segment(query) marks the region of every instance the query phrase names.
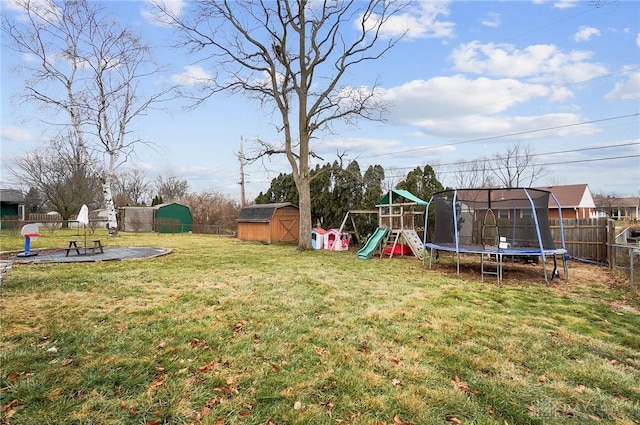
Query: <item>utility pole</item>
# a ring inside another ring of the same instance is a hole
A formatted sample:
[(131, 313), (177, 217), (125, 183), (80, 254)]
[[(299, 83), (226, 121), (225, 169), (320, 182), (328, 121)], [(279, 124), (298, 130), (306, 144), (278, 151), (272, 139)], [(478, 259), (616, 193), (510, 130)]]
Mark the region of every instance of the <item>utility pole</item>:
[(238, 158), (240, 162), (240, 181), (239, 183), (241, 188), (240, 192), (240, 196), (241, 208), (243, 208), (246, 206), (245, 189), (245, 181), (244, 166), (245, 158), (244, 160), (243, 143), (243, 138), (241, 135), (240, 142), (240, 150), (238, 154)]

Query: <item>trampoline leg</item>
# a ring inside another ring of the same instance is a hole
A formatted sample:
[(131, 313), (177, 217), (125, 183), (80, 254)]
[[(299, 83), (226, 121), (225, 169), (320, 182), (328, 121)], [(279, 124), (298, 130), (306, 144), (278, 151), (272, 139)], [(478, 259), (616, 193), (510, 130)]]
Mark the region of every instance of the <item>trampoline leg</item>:
[(552, 281), (554, 277), (559, 277), (559, 273), (557, 269), (557, 261), (555, 253), (553, 257), (554, 261), (554, 266), (552, 276)]

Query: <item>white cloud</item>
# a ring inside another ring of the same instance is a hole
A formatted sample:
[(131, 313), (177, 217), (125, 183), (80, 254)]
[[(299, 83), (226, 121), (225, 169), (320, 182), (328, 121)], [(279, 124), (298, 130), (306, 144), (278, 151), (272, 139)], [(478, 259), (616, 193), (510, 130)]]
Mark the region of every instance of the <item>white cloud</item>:
[(472, 115), (483, 115), (500, 113), (517, 104), (537, 98), (553, 95), (553, 91), (545, 85), (523, 83), (514, 79), (506, 79), (494, 80), (486, 78), (470, 79), (461, 75), (456, 75), (449, 77), (437, 77), (427, 80), (415, 80), (394, 88), (386, 90), (384, 94), (384, 99), (390, 106), (391, 120), (404, 124), (414, 125), (427, 117), (433, 118)]
[(318, 153), (322, 155), (331, 155), (337, 152), (348, 152), (356, 156), (364, 151), (368, 155), (384, 155), (398, 150), (403, 145), (400, 141), (393, 139), (372, 138), (360, 137), (339, 137), (341, 138), (323, 139), (322, 144), (318, 146)]
[[(381, 29), (381, 35), (385, 37), (393, 37), (406, 33), (406, 38), (410, 39), (433, 38), (451, 38), (454, 34), (455, 23), (441, 19), (439, 18), (449, 16), (450, 12), (448, 7), (449, 2), (437, 1), (439, 2), (423, 1), (415, 2), (413, 7), (408, 7), (405, 12), (391, 16)], [(371, 19), (371, 26), (379, 18), (375, 15)]]
[(604, 96), (604, 101), (611, 102), (619, 100), (631, 100), (640, 98), (640, 71), (629, 71), (629, 74), (625, 80), (616, 83), (613, 89)]
[(601, 35), (601, 31), (596, 28), (585, 26), (581, 26), (578, 30), (574, 35), (574, 41), (579, 42), (585, 41), (589, 41), (592, 36), (597, 36)]
[(33, 134), (27, 129), (19, 127), (13, 126), (2, 127), (1, 135), (2, 133), (2, 138), (10, 141), (19, 142), (24, 142), (33, 140), (34, 138)]
[[(575, 7), (578, 5), (578, 0), (560, 0), (553, 2), (553, 8), (560, 9), (565, 9)], [(550, 0), (532, 0), (533, 4), (542, 5), (550, 2)]]
[[(601, 130), (593, 125), (584, 125), (555, 128), (584, 121), (581, 116), (570, 113), (557, 113), (531, 116), (493, 116), (471, 115), (440, 119), (426, 119), (419, 123), (419, 127), (424, 131), (434, 135), (440, 135), (445, 137), (476, 138), (480, 137), (512, 134), (517, 135), (518, 140), (534, 139), (586, 135), (597, 133)], [(546, 128), (552, 129), (544, 132), (539, 130)]]
[(178, 17), (182, 15), (182, 10), (186, 7), (187, 3), (185, 0), (146, 0), (147, 7), (141, 11), (141, 15), (149, 22), (160, 25), (170, 25), (170, 20), (162, 13), (160, 13), (158, 9), (167, 11), (170, 15)]
[[(506, 111), (518, 105), (537, 99), (545, 98), (550, 101), (565, 100), (573, 95), (567, 88), (525, 83), (514, 79), (491, 79), (483, 77), (474, 80), (461, 75), (449, 77), (438, 77), (427, 80), (414, 80), (403, 85), (386, 90), (383, 97), (389, 105), (389, 121), (396, 124), (414, 127), (424, 134), (449, 138), (473, 138), (531, 131), (580, 121), (580, 116), (573, 113), (552, 113), (540, 115), (520, 116), (509, 116)], [(594, 126), (576, 126), (580, 128), (558, 129), (553, 135), (564, 133), (577, 134), (590, 134), (596, 131)], [(540, 137), (540, 133), (532, 133), (531, 137)]]
[(636, 44), (639, 48), (640, 46), (640, 33), (638, 33), (636, 37)]
[(493, 12), (489, 12), (480, 20), (481, 24), (486, 26), (488, 27), (495, 28), (501, 25), (500, 15), (497, 13)]
[(602, 65), (587, 61), (592, 57), (593, 53), (589, 51), (575, 50), (568, 52), (564, 52), (554, 45), (546, 44), (528, 46), (522, 50), (513, 45), (504, 43), (500, 44), (484, 44), (474, 41), (461, 45), (455, 49), (451, 56), (454, 63), (454, 68), (460, 71), (498, 77), (517, 78), (529, 78), (531, 82), (560, 84), (573, 83), (589, 80), (607, 74), (607, 69)]
[(566, 9), (576, 7), (578, 6), (578, 0), (559, 0), (554, 3), (553, 7), (559, 9)]
[[(48, 21), (55, 22), (60, 20), (62, 15), (62, 9), (50, 0), (31, 0), (28, 5), (31, 12), (30, 14), (32, 18)], [(2, 0), (2, 9), (10, 10), (18, 13), (18, 19), (22, 21), (26, 21), (29, 19), (22, 1), (14, 0)]]
[(175, 83), (179, 85), (186, 86), (190, 86), (195, 85), (206, 82), (211, 80), (212, 76), (201, 67), (197, 65), (188, 65), (184, 67), (185, 72), (178, 74), (173, 74), (170, 79)]

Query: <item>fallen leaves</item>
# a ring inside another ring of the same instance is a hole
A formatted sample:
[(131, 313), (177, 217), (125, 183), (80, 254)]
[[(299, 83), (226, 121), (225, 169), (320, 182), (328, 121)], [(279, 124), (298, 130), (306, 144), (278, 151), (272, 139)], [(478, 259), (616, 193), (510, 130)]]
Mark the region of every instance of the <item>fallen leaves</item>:
[(412, 425), (408, 422), (406, 422), (401, 419), (398, 415), (395, 415), (393, 419), (393, 421), (394, 425)]
[(240, 334), (243, 330), (244, 326), (248, 323), (247, 322), (246, 320), (242, 320), (238, 322), (237, 322), (234, 327), (233, 334), (232, 336), (235, 337)]
[(461, 380), (459, 376), (456, 375), (452, 381), (454, 388), (465, 393), (469, 395), (476, 395), (481, 394), (481, 391), (476, 390), (472, 390), (467, 382)]
[(498, 416), (494, 409), (492, 405), (491, 406), (490, 404), (486, 406), (487, 413), (493, 418), (496, 419), (498, 418)]
[(0, 405), (0, 414), (1, 412), (0, 418), (10, 419), (16, 412), (16, 408), (19, 404), (19, 400), (15, 399), (10, 402), (4, 405)]
[(205, 350), (207, 350), (211, 348), (207, 345), (205, 340), (201, 340), (198, 338), (194, 337), (188, 346), (192, 349), (196, 349), (201, 348)]
[(218, 367), (219, 367), (220, 363), (216, 360), (214, 360), (198, 368), (198, 371), (201, 372), (207, 372)]
[(156, 390), (157, 387), (162, 386), (167, 378), (167, 374), (164, 374), (152, 381), (147, 390), (147, 393), (151, 393)]

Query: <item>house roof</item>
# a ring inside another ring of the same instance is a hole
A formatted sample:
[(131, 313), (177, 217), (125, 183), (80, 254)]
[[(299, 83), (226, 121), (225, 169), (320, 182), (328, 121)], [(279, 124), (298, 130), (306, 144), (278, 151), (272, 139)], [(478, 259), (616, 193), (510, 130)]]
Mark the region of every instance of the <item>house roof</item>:
[(292, 207), (298, 210), (298, 207), (290, 203), (272, 203), (270, 204), (257, 204), (245, 207), (241, 210), (237, 221), (242, 222), (269, 222), (273, 216), (274, 212), (278, 209), (286, 207)]
[(618, 198), (618, 202), (621, 207), (635, 207), (640, 206), (640, 197), (624, 197), (622, 198)]
[(609, 196), (605, 197), (601, 196), (596, 196), (595, 199), (598, 207), (603, 208), (634, 208), (640, 206), (640, 197), (615, 197)]
[[(588, 184), (575, 184), (571, 185), (565, 185), (542, 187), (537, 188), (539, 189), (550, 191), (555, 197), (562, 208), (595, 208), (595, 203), (589, 189)], [(549, 199), (549, 208), (558, 208), (553, 200), (553, 199)]]
[(11, 204), (22, 204), (25, 202), (25, 198), (23, 194), (19, 191), (14, 189), (0, 189), (0, 201), (4, 203)]
[(399, 198), (403, 198), (410, 202), (414, 202), (421, 206), (425, 206), (429, 203), (425, 201), (412, 194), (412, 193), (406, 190), (393, 189), (386, 194), (379, 202), (380, 205), (389, 204), (389, 197), (391, 197), (391, 203), (396, 203)]

